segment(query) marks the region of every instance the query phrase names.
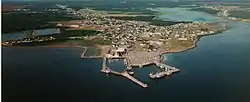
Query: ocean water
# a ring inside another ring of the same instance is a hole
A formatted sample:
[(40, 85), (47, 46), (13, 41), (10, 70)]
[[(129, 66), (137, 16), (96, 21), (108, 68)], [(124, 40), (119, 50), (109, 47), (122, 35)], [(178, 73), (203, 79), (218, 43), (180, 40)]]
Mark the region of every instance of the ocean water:
[[(210, 36), (202, 37), (198, 43), (196, 48), (180, 53), (176, 53), (166, 54), (167, 59), (165, 63), (181, 69), (181, 72), (173, 75), (173, 76), (157, 80), (152, 80), (148, 78), (148, 74), (159, 70), (154, 66), (148, 66), (144, 68), (135, 69), (135, 77), (149, 85), (149, 88), (143, 89), (129, 80), (122, 77), (100, 73), (102, 59), (80, 59), (81, 52), (84, 49), (66, 48), (48, 48), (44, 47), (24, 48), (15, 47), (13, 48), (2, 48), (3, 62), (2, 70), (3, 86), (3, 102), (41, 102), (50, 101), (89, 102), (163, 102), (167, 101), (172, 102), (250, 102), (250, 31), (250, 23), (234, 22), (230, 21), (229, 23), (230, 29), (220, 34)], [(109, 62), (108, 66), (115, 70), (121, 71), (125, 67), (122, 59)], [(178, 20), (185, 19), (184, 15), (182, 18), (178, 18)]]

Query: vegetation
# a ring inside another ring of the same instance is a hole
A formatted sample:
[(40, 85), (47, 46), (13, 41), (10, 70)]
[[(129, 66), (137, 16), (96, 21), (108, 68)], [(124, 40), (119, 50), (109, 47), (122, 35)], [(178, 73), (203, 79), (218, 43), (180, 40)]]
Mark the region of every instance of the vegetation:
[(194, 42), (190, 40), (182, 41), (175, 39), (171, 39), (170, 42), (170, 48), (168, 49), (173, 50), (184, 50), (194, 45), (193, 43)]
[(248, 11), (229, 11), (230, 15), (231, 16), (244, 19), (250, 19), (250, 12)]
[(45, 13), (14, 13), (2, 14), (2, 25), (5, 25), (2, 27), (2, 31), (3, 33), (12, 32), (27, 30), (36, 29), (41, 29), (55, 27), (55, 24), (47, 23), (51, 21), (62, 20), (71, 20), (71, 18), (69, 17), (65, 17), (64, 13), (57, 13), (55, 14), (51, 12), (47, 12)]
[(63, 31), (59, 34), (45, 35), (36, 36), (37, 38), (40, 37), (38, 38), (45, 37), (52, 37), (56, 38), (56, 40), (41, 42), (36, 42), (27, 44), (23, 44), (20, 46), (39, 46), (43, 45), (60, 44), (75, 45), (88, 46), (92, 46), (97, 44), (100, 45), (108, 45), (112, 44), (112, 41), (110, 40), (97, 39), (89, 40), (79, 39), (81, 40), (69, 40), (68, 37), (73, 37), (82, 36), (93, 35), (101, 33), (102, 32), (90, 30), (61, 30)]
[(63, 43), (66, 43), (64, 44), (77, 45), (86, 46), (101, 45), (108, 45), (112, 44), (112, 41), (108, 40), (69, 40)]
[(192, 22), (182, 21), (165, 21), (154, 19), (156, 16), (137, 16), (133, 17), (111, 17), (113, 18), (123, 20), (129, 20), (144, 21), (149, 22), (153, 25), (162, 26), (167, 26), (176, 24), (181, 23), (190, 23)]

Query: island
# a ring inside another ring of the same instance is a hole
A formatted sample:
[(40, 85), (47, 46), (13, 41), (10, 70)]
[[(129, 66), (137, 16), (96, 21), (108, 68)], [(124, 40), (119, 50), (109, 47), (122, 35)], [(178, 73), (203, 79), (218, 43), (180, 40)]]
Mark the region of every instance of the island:
[[(34, 31), (31, 35), (31, 37), (17, 40), (9, 40), (2, 42), (2, 45), (7, 47), (16, 46), (33, 46), (50, 45), (54, 46), (59, 45), (67, 45), (73, 47), (80, 47), (85, 49), (80, 58), (103, 58), (103, 63), (102, 67), (100, 71), (106, 74), (112, 74), (125, 77), (136, 83), (144, 88), (148, 87), (148, 85), (140, 81), (131, 75), (136, 74), (131, 70), (134, 68), (138, 68), (153, 64), (159, 67), (161, 71), (159, 72), (153, 72), (148, 75), (151, 79), (163, 78), (164, 76), (168, 76), (180, 71), (180, 69), (167, 65), (162, 62), (164, 58), (163, 54), (175, 52), (179, 52), (187, 50), (195, 47), (197, 42), (200, 37), (208, 35), (217, 34), (227, 29), (227, 22), (211, 22), (207, 23), (203, 22), (169, 22), (161, 21), (164, 23), (154, 23), (160, 20), (152, 21), (154, 20), (145, 20), (145, 18), (153, 18), (148, 15), (143, 14), (143, 16), (139, 14), (126, 15), (126, 14), (118, 15), (120, 14), (110, 14), (104, 11), (100, 11), (87, 8), (88, 9), (83, 9), (75, 10), (64, 5), (57, 4), (57, 7), (61, 9), (66, 11), (73, 16), (80, 20), (60, 21), (50, 22), (54, 24), (60, 29), (60, 34), (47, 35), (33, 36), (35, 35)], [(112, 59), (124, 59), (124, 64), (128, 67), (122, 72), (118, 72), (111, 68), (106, 65), (107, 60), (111, 60)], [(92, 47), (98, 48), (97, 55), (86, 55), (86, 52)], [(138, 17), (136, 18), (129, 18), (131, 17)], [(60, 43), (63, 41), (65, 43)], [(142, 19), (139, 17), (143, 17)]]

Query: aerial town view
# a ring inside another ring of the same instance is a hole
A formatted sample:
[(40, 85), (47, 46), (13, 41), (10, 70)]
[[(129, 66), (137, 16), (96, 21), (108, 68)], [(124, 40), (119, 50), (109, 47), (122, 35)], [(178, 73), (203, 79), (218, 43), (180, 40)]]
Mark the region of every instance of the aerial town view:
[[(250, 31), (250, 2), (246, 1), (228, 1), (224, 0), (214, 1), (209, 1), (199, 0), (195, 1), (183, 0), (160, 0), (152, 1), (110, 0), (106, 1), (98, 0), (88, 1), (84, 0), (76, 1), (66, 1), (62, 0), (46, 1), (33, 0), (29, 1), (21, 0), (14, 1), (2, 0), (2, 27), (1, 40), (2, 52), (2, 63), (3, 100), (7, 102), (22, 101), (34, 101), (41, 97), (46, 97), (39, 101), (60, 101), (64, 100), (71, 101), (79, 101), (94, 102), (104, 101), (125, 102), (130, 101), (126, 96), (142, 97), (146, 98), (130, 98), (134, 101), (148, 101), (152, 100), (165, 101), (159, 97), (168, 96), (169, 100), (173, 102), (187, 101), (208, 102), (214, 101), (219, 102), (223, 101), (230, 102), (240, 101), (241, 102), (246, 102), (250, 101), (250, 91), (242, 91), (250, 88), (250, 81), (244, 78), (250, 77), (249, 63), (250, 51), (249, 43)], [(183, 97), (179, 99), (173, 98), (177, 96)], [(230, 93), (236, 93), (229, 98)], [(114, 94), (121, 94), (119, 97)], [(211, 90), (217, 90), (213, 93)], [(197, 96), (201, 98), (193, 98)]]

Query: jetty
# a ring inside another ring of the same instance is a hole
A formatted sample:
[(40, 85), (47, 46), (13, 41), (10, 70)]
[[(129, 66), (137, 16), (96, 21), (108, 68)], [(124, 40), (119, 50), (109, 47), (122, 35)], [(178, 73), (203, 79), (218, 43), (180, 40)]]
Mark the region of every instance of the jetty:
[(118, 76), (122, 76), (128, 79), (130, 79), (130, 80), (144, 88), (147, 88), (148, 86), (149, 85), (145, 84), (132, 76), (126, 71), (122, 72), (117, 72), (112, 70), (107, 67), (106, 68), (101, 70), (101, 72), (108, 74), (113, 74)]
[(126, 71), (125, 70), (122, 74), (121, 72), (121, 75), (129, 79), (139, 85), (143, 87), (143, 88), (147, 88), (148, 86), (148, 85), (143, 83), (132, 76)]
[[(102, 65), (101, 72), (109, 75), (113, 75), (122, 76), (132, 81), (143, 88), (147, 88), (148, 86), (148, 85), (139, 80), (132, 76), (135, 73), (132, 71), (133, 67), (142, 67), (147, 65), (151, 65), (155, 64), (157, 66), (162, 70), (161, 72), (151, 73), (149, 75), (150, 78), (154, 79), (158, 78), (162, 78), (164, 76), (172, 75), (173, 73), (178, 72), (181, 70), (162, 63), (160, 62), (164, 59), (163, 58), (162, 54), (158, 51), (154, 51), (150, 52), (142, 51), (136, 52), (138, 51), (128, 51), (120, 48), (119, 50), (108, 50), (107, 53), (103, 56), (85, 56), (86, 50), (86, 48), (84, 51), (81, 56), (81, 58), (102, 58), (103, 60)], [(107, 60), (111, 60), (109, 59), (124, 59), (124, 64), (128, 67), (126, 68), (125, 68), (123, 72), (118, 72), (111, 69), (105, 64), (107, 64)]]
[(101, 72), (108, 74), (113, 74), (118, 76), (122, 76), (128, 79), (130, 79), (130, 80), (144, 88), (147, 88), (148, 86), (149, 85), (145, 84), (137, 79), (130, 75), (131, 74), (126, 71), (122, 72), (120, 72), (114, 71), (110, 69), (110, 68), (106, 66), (106, 59), (108, 58), (104, 57), (103, 60), (103, 62)]
[(85, 56), (85, 54), (87, 50), (87, 48), (84, 48), (84, 50), (81, 55), (81, 58), (84, 58)]
[(98, 59), (103, 57), (101, 56), (85, 56), (85, 52), (86, 53), (88, 48), (86, 47), (83, 48), (86, 49), (82, 52), (81, 57), (82, 58), (87, 58), (92, 59), (97, 58)]
[(160, 78), (165, 77), (163, 76), (168, 76), (172, 75), (172, 74), (180, 71), (181, 70), (174, 67), (168, 65), (155, 61), (155, 63), (154, 61), (155, 65), (162, 69), (163, 69), (163, 71), (154, 73), (150, 73), (149, 76), (149, 77), (153, 79)]
[(84, 56), (80, 58), (87, 58), (92, 59), (96, 58), (97, 59), (102, 58), (102, 56)]

